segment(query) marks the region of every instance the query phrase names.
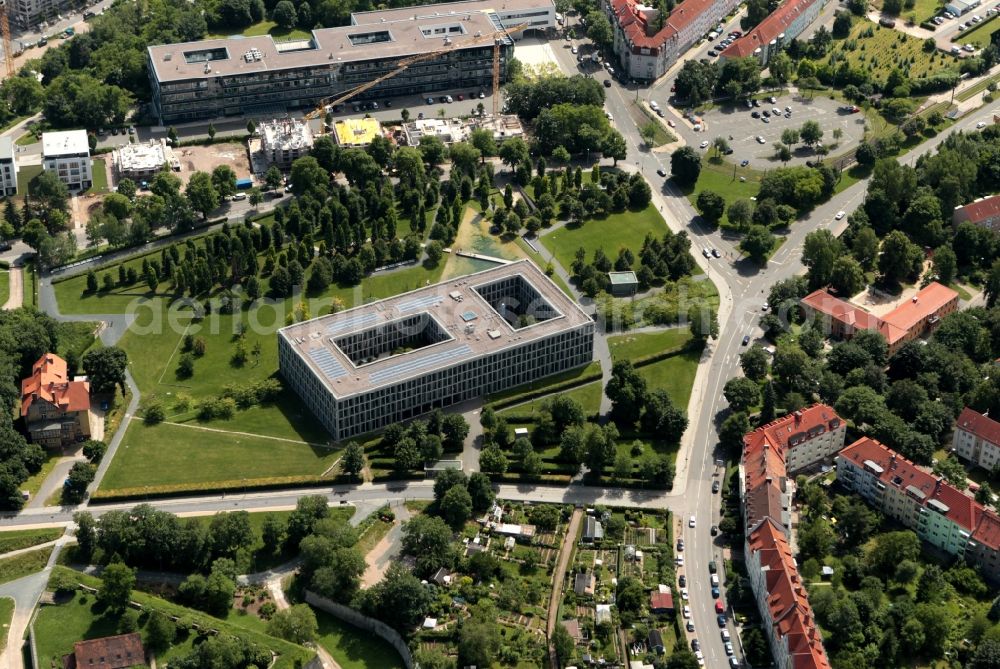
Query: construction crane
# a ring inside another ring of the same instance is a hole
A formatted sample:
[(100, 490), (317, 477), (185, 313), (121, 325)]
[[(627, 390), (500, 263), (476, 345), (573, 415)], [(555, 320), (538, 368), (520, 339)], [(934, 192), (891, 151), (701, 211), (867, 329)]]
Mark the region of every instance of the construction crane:
[(5, 1), (0, 1), (0, 33), (2, 33), (3, 58), (7, 77), (13, 77), (15, 73), (14, 54), (12, 44), (12, 39)]
[(530, 25), (526, 23), (507, 29), (499, 30), (489, 35), (483, 35), (431, 52), (402, 59), (397, 63), (397, 68), (383, 75), (349, 90), (336, 96), (332, 96), (321, 100), (317, 108), (305, 115), (305, 119), (309, 120), (317, 118), (323, 115), (327, 107), (334, 106), (349, 100), (381, 83), (402, 73), (415, 64), (433, 59), (461, 48), (492, 41), (494, 46), (493, 57), (493, 113), (495, 118), (498, 112), (500, 72), (500, 47), (508, 36), (526, 29)]

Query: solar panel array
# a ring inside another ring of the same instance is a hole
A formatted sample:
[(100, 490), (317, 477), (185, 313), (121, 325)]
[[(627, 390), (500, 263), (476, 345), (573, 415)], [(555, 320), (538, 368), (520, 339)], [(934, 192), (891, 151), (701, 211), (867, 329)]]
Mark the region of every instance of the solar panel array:
[(439, 366), (447, 364), (454, 359), (471, 353), (471, 349), (466, 343), (456, 347), (445, 349), (401, 362), (391, 367), (374, 372), (369, 377), (372, 383), (380, 383), (400, 377), (414, 371), (429, 367)]
[(417, 309), (431, 307), (443, 301), (443, 297), (439, 295), (428, 295), (421, 297), (415, 298), (401, 302), (395, 306), (400, 313)]
[(332, 353), (327, 348), (317, 348), (309, 351), (308, 354), (320, 370), (327, 378), (332, 380), (344, 376), (346, 376), (347, 372), (341, 363), (333, 357)]
[(334, 334), (346, 330), (371, 325), (378, 321), (378, 313), (363, 313), (351, 317), (331, 324), (325, 330), (326, 334)]

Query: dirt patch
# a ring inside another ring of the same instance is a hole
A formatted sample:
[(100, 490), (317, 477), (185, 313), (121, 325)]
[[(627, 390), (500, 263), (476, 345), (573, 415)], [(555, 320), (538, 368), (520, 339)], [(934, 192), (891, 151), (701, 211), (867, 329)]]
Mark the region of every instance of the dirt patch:
[(238, 179), (252, 176), (247, 148), (240, 143), (221, 143), (208, 146), (195, 146), (181, 147), (175, 151), (181, 165), (181, 170), (179, 176), (185, 185), (195, 171), (211, 172), (214, 168), (220, 165), (229, 165), (234, 171)]

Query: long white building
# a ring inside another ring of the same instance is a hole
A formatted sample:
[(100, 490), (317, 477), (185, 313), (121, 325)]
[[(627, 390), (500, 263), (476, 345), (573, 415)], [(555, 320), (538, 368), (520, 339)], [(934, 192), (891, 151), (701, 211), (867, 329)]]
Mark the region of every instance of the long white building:
[(278, 332), (279, 369), (284, 378), (337, 441), (366, 433), (428, 412), (591, 363), (595, 328), (593, 320), (528, 259), (416, 290), (345, 311), (285, 327)]

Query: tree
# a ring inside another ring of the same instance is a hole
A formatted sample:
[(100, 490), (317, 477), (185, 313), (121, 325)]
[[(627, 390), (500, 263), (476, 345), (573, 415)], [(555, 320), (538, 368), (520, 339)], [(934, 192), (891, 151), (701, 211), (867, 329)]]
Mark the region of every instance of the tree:
[(286, 30), (292, 29), (296, 24), (298, 19), (295, 5), (288, 0), (282, 0), (274, 6), (272, 13), (272, 18), (279, 27)]
[(671, 155), (671, 173), (673, 178), (680, 185), (686, 187), (692, 187), (698, 179), (701, 169), (701, 157), (693, 148), (686, 146), (674, 151)]
[[(301, 645), (314, 641), (318, 631), (318, 626), (315, 614), (309, 604), (297, 604), (287, 609), (277, 611), (267, 625), (267, 634)], [(284, 0), (278, 4), (286, 3), (291, 4), (288, 0)]]
[(115, 346), (91, 349), (83, 357), (82, 365), (88, 379), (92, 393), (114, 393), (116, 386), (120, 388), (123, 394), (126, 392), (125, 377), (128, 361), (125, 351)]
[(812, 147), (820, 141), (824, 133), (818, 122), (814, 120), (806, 120), (800, 130), (800, 136), (803, 143), (810, 147)]
[(101, 583), (96, 596), (97, 601), (106, 606), (109, 611), (119, 614), (126, 609), (131, 598), (131, 592), (135, 584), (135, 574), (133, 570), (121, 562), (114, 562), (106, 567), (101, 575)]
[(562, 622), (558, 622), (555, 627), (551, 641), (560, 664), (560, 666), (567, 666), (573, 655), (575, 647), (575, 642)]
[(726, 382), (723, 393), (730, 405), (733, 411), (744, 411), (759, 402), (760, 398), (760, 392), (757, 383), (745, 377), (735, 377)]
[(768, 371), (769, 361), (769, 356), (762, 346), (755, 344), (740, 355), (740, 364), (745, 376), (753, 381), (760, 382), (766, 377)]
[(466, 487), (460, 484), (454, 486), (446, 492), (440, 503), (439, 511), (446, 521), (453, 529), (458, 530), (463, 526), (466, 520), (471, 516), (472, 510), (472, 499)]
[(359, 476), (364, 467), (365, 461), (364, 450), (358, 442), (352, 440), (347, 445), (345, 449), (342, 462), (344, 470), (354, 478)]
[(219, 206), (219, 195), (215, 188), (210, 175), (204, 172), (195, 172), (191, 177), (185, 190), (185, 194), (193, 209), (202, 214), (204, 219)]
[(752, 225), (740, 243), (740, 250), (747, 254), (752, 261), (761, 266), (766, 265), (768, 256), (774, 246), (776, 240), (769, 230), (763, 226), (759, 225)]
[(725, 210), (725, 201), (723, 197), (714, 191), (709, 190), (705, 190), (698, 194), (696, 203), (697, 207), (703, 218), (708, 224), (714, 226), (718, 224), (722, 217)]

